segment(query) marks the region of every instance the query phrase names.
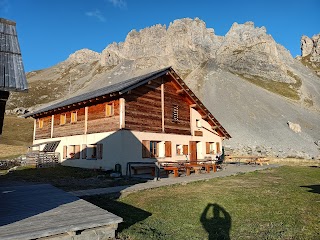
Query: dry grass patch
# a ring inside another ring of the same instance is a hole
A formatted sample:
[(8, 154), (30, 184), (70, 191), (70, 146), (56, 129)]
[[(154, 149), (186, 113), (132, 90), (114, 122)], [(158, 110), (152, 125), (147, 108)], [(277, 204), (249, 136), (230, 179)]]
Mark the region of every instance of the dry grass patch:
[(4, 121), (3, 132), (2, 136), (0, 136), (0, 159), (16, 157), (27, 152), (27, 147), (32, 145), (33, 127), (33, 119), (29, 118), (28, 119), (20, 118), (16, 116), (5, 115)]

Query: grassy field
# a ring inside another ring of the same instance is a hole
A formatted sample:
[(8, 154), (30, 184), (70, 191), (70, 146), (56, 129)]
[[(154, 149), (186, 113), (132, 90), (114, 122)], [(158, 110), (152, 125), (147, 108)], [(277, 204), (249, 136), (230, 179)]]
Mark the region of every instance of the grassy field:
[(123, 185), (130, 185), (135, 184), (141, 182), (145, 182), (145, 180), (133, 179), (128, 180), (121, 178), (114, 179), (104, 172), (97, 170), (78, 168), (58, 165), (53, 168), (37, 168), (19, 167), (17, 171), (7, 173), (7, 171), (0, 171), (0, 181), (22, 181), (40, 183), (48, 183), (53, 185), (66, 191), (80, 190), (85, 189), (108, 187), (118, 186)]
[(96, 196), (85, 199), (120, 216), (124, 219), (124, 223), (120, 224), (118, 236), (122, 239), (243, 239), (320, 239), (320, 184), (320, 168), (312, 167), (297, 167), (286, 166), (276, 169), (272, 169), (229, 177), (198, 182), (185, 185), (177, 185), (138, 192), (119, 199), (115, 196)]
[(33, 127), (33, 119), (29, 118), (28, 119), (20, 118), (13, 116), (5, 115), (3, 130), (3, 134), (0, 137), (0, 159), (16, 157), (26, 153), (28, 146), (32, 145)]

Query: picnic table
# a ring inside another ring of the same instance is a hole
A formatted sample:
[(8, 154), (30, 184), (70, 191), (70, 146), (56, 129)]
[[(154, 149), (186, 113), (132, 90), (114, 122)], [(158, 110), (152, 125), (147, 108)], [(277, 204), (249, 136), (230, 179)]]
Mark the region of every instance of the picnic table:
[(241, 161), (241, 160), (245, 160), (247, 164), (260, 164), (258, 165), (263, 166), (263, 162), (264, 163), (268, 165), (269, 165), (269, 160), (264, 156), (253, 155), (250, 155), (246, 156), (226, 156), (227, 159), (230, 160), (234, 159), (237, 164), (240, 165)]

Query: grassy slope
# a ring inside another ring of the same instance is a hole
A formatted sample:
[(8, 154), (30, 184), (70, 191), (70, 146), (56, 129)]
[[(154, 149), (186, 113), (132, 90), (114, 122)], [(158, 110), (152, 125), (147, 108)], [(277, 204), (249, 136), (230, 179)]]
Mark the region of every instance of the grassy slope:
[[(120, 226), (120, 237), (124, 239), (209, 239), (257, 239), (320, 239), (320, 229), (319, 218), (320, 206), (319, 189), (320, 169), (307, 167), (281, 167), (281, 168), (217, 179), (189, 184), (184, 186), (180, 185), (138, 192), (117, 200), (113, 200), (108, 196), (99, 196), (88, 198), (89, 201), (124, 218), (124, 222)], [(311, 192), (310, 188), (301, 186), (313, 186), (318, 193)], [(220, 214), (220, 219), (216, 213), (213, 219), (213, 209)], [(203, 216), (207, 207), (209, 214), (205, 217)]]
[(3, 132), (1, 137), (0, 135), (0, 159), (3, 158), (17, 156), (26, 153), (27, 147), (32, 144), (33, 128), (33, 119), (29, 118), (28, 119), (20, 118), (14, 116), (10, 116), (6, 115), (4, 121)]

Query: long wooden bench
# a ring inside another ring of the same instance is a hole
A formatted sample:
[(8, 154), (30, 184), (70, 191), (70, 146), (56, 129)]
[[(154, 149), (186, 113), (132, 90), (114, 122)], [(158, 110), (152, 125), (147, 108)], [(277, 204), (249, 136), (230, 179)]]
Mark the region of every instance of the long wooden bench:
[(135, 175), (140, 174), (138, 173), (142, 171), (146, 172), (151, 173), (152, 176), (155, 176), (155, 166), (131, 166), (132, 171), (133, 169), (133, 174)]

